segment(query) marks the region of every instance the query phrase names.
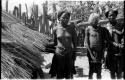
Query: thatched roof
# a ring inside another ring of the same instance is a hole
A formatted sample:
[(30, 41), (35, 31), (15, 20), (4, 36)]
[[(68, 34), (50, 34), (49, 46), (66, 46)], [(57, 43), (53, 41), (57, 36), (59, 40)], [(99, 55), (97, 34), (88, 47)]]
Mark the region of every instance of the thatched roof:
[(11, 15), (4, 11), (2, 11), (2, 32), (1, 37), (2, 35), (1, 48), (1, 78), (31, 78), (32, 69), (34, 68), (38, 68), (41, 66), (43, 61), (44, 61), (41, 55), (42, 54), (44, 54), (45, 46), (51, 38), (43, 34), (36, 31), (34, 31), (30, 29), (25, 26), (24, 26), (22, 22), (20, 24), (20, 20)]

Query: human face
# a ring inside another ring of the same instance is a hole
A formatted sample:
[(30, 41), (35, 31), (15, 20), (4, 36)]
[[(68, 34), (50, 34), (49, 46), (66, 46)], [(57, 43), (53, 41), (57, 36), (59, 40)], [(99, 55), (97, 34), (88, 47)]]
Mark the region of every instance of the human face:
[(110, 10), (108, 17), (108, 18), (110, 22), (114, 22), (116, 19), (116, 15), (111, 11)]
[(97, 27), (98, 21), (97, 17), (96, 19), (93, 19), (92, 23), (91, 21), (91, 25), (95, 27), (96, 25)]
[(60, 16), (60, 21), (62, 25), (67, 25), (69, 21), (70, 16), (67, 15), (69, 14), (63, 13), (61, 17)]

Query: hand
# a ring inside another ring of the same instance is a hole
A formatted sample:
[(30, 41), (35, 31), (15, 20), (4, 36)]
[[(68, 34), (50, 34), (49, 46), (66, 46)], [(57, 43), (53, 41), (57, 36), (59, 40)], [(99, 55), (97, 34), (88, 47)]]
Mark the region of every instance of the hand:
[(114, 32), (116, 32), (116, 29), (111, 30)]
[(48, 48), (50, 46), (47, 44), (43, 46), (47, 47), (45, 48)]
[(60, 53), (62, 53), (62, 49), (61, 51), (58, 47), (55, 51), (55, 54), (57, 55), (64, 56)]
[(51, 53), (55, 53), (55, 48), (51, 47), (48, 45), (46, 45), (45, 48), (45, 52)]
[(74, 50), (72, 57), (75, 62), (76, 59), (76, 52)]
[(59, 56), (65, 56), (60, 53), (54, 53)]
[(113, 45), (116, 47), (118, 47), (118, 43), (114, 42), (113, 41)]
[(122, 44), (118, 44), (119, 48), (123, 48), (125, 46)]

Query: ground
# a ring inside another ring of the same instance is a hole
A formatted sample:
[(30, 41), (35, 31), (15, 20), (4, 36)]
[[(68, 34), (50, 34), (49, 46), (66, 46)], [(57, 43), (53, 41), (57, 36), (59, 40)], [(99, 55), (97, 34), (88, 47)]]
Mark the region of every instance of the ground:
[[(78, 74), (74, 75), (74, 79), (88, 79), (88, 74), (89, 68), (88, 70), (89, 65), (88, 64), (88, 60), (87, 56), (77, 56), (75, 63), (75, 65), (77, 73)], [(46, 79), (51, 79), (49, 74), (48, 73), (50, 69), (51, 62), (52, 60), (53, 54), (49, 53), (51, 54), (45, 54), (43, 55), (45, 60), (44, 65), (46, 66), (42, 66), (42, 68), (45, 74), (44, 74)], [(108, 70), (103, 68), (102, 71), (102, 79), (107, 80), (107, 79), (110, 80), (110, 75)], [(94, 79), (96, 79), (96, 74), (93, 75)]]

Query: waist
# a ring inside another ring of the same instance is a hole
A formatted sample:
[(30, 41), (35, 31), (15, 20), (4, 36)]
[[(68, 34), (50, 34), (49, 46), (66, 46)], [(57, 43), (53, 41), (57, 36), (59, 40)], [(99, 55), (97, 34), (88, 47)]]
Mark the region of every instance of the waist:
[(68, 47), (60, 46), (56, 46), (56, 48), (61, 49), (59, 50), (66, 51), (72, 49), (72, 47), (66, 46)]
[(115, 52), (119, 52), (119, 48), (113, 45), (111, 45), (108, 47), (108, 51)]
[(102, 48), (103, 46), (103, 44), (101, 43), (97, 44), (90, 44), (90, 48)]
[(101, 60), (93, 60), (89, 62), (94, 63), (100, 63), (101, 64), (102, 63)]

